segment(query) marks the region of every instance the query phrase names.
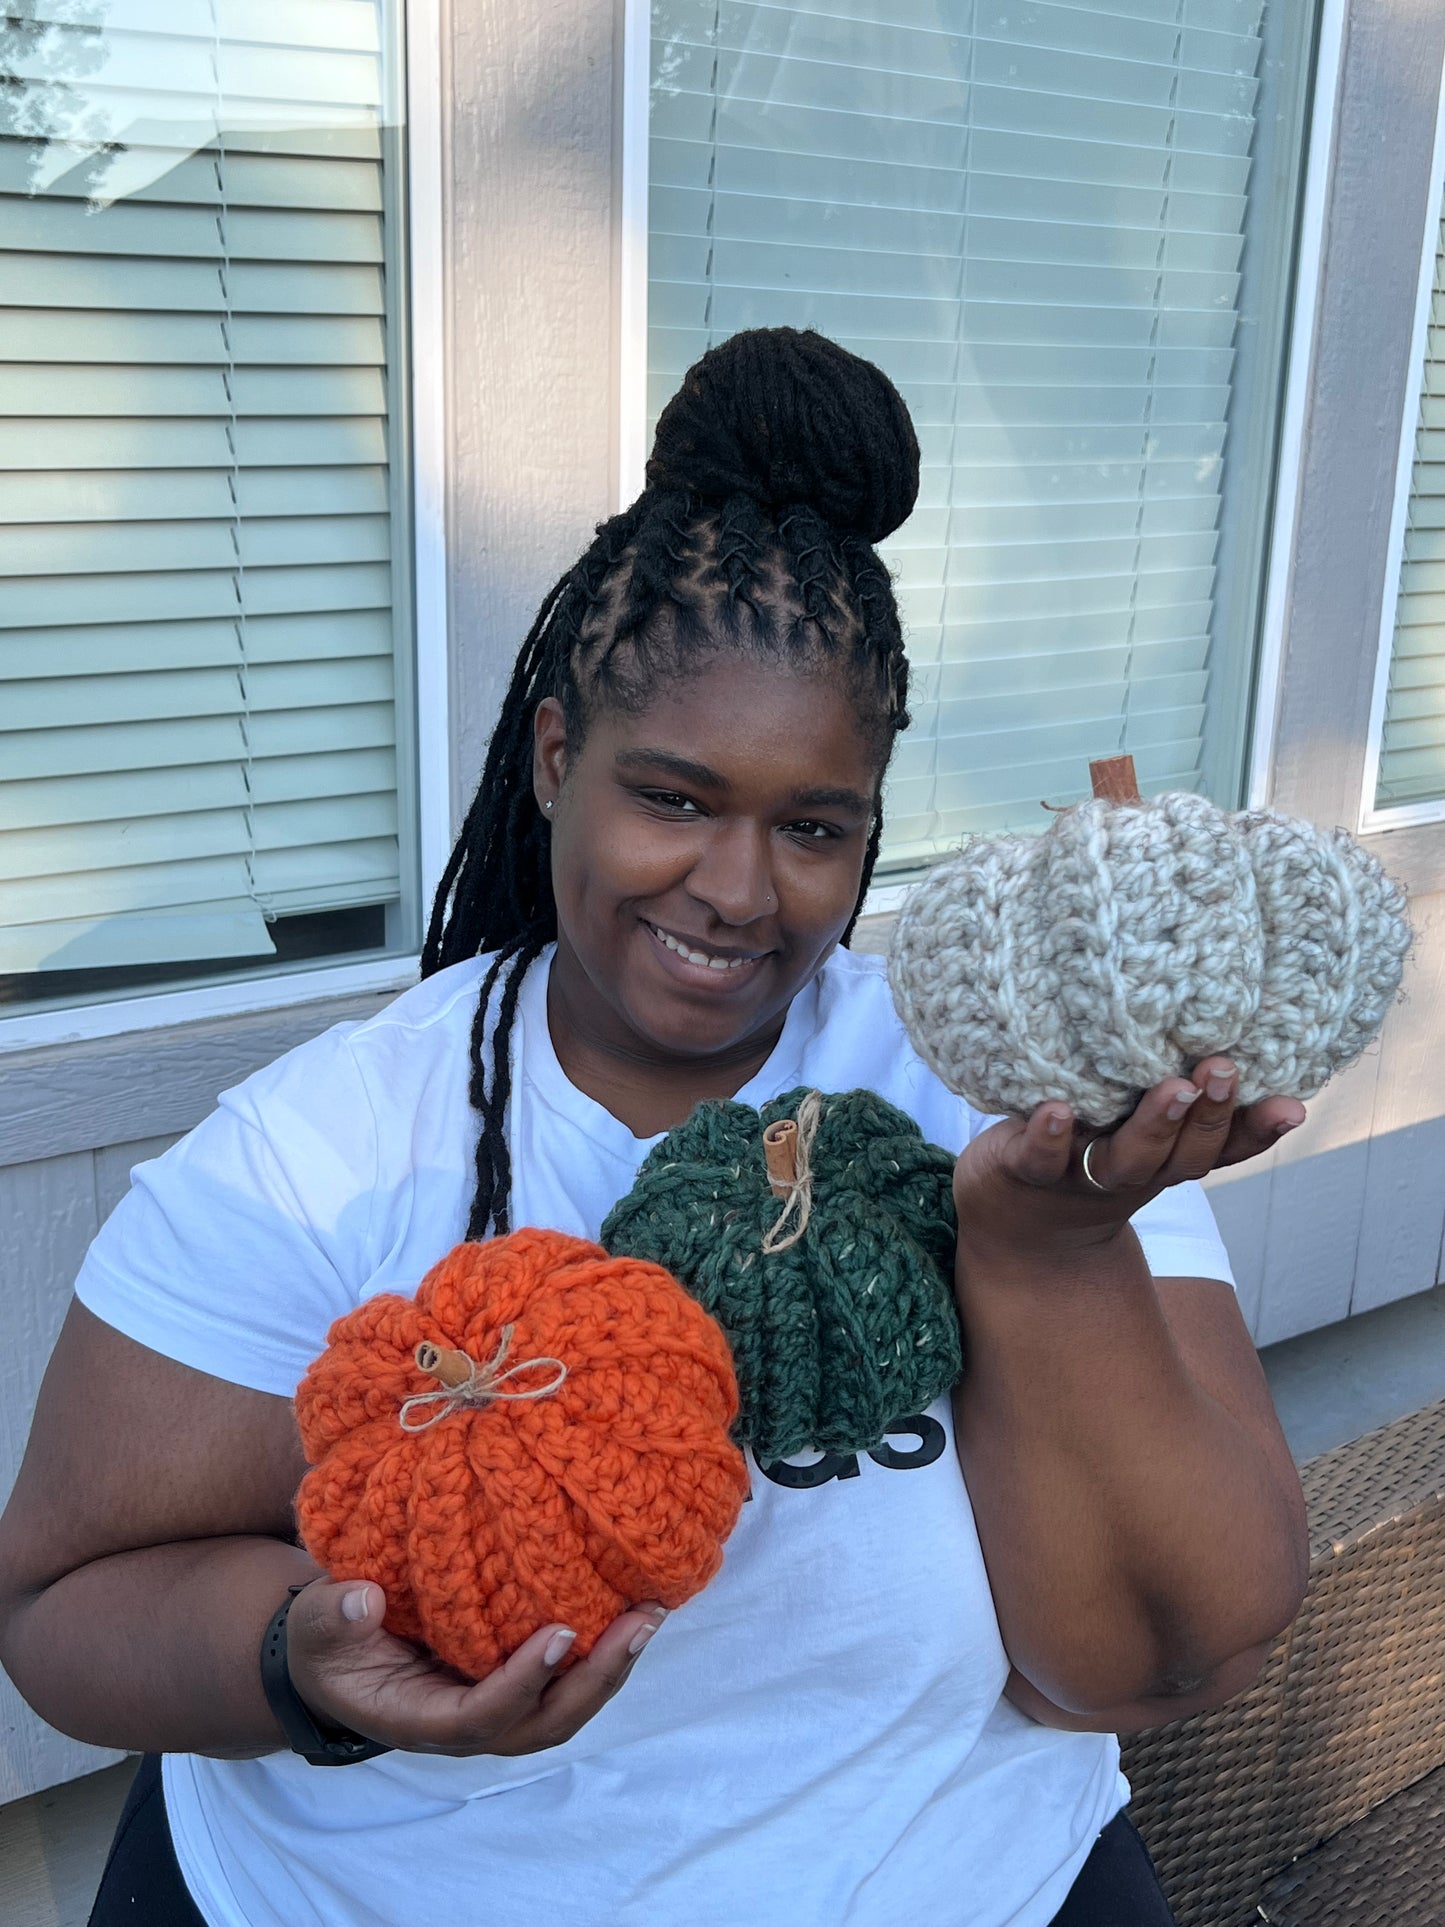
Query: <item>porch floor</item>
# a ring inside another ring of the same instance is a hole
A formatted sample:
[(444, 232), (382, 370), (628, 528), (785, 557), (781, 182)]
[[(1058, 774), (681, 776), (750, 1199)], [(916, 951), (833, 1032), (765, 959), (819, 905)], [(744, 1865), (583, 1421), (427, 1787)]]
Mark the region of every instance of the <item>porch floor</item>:
[(85, 1927), (110, 1842), (134, 1769), (134, 1762), (125, 1761), (69, 1783), (0, 1807), (0, 1920), (12, 1927)]

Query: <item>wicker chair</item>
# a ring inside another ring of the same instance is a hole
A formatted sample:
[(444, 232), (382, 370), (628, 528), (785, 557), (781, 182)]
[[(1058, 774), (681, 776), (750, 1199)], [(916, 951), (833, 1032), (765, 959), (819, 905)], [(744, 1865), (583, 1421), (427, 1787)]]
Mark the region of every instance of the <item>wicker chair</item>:
[(1438, 1404), (1319, 1457), (1301, 1469), (1311, 1523), (1312, 1577), (1305, 1604), (1253, 1688), (1226, 1707), (1126, 1741), (1123, 1762), (1134, 1789), (1133, 1809), (1182, 1927), (1383, 1927), (1441, 1927), (1445, 1920), (1445, 1403)]

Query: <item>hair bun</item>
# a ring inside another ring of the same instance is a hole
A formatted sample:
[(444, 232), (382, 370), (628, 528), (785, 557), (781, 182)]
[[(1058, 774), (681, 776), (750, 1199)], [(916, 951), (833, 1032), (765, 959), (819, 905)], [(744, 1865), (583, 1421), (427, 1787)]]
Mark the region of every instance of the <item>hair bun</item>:
[(901, 525), (913, 508), (919, 485), (919, 446), (907, 408), (896, 387), (879, 368), (815, 331), (778, 327), (745, 330), (710, 349), (693, 366), (659, 419), (646, 479), (654, 488), (685, 491), (713, 503), (743, 494), (771, 512), (806, 504), (837, 531), (876, 543)]

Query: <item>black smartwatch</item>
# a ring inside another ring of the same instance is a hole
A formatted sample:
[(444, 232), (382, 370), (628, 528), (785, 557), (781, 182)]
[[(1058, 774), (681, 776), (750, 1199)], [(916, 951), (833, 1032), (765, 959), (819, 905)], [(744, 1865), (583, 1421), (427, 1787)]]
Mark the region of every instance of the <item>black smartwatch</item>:
[(295, 1596), (305, 1589), (304, 1584), (292, 1584), (286, 1598), (269, 1623), (262, 1640), (260, 1662), (262, 1684), (268, 1702), (292, 1750), (314, 1766), (343, 1766), (363, 1762), (393, 1749), (363, 1737), (343, 1727), (322, 1726), (298, 1694), (290, 1677), (287, 1647), (287, 1619)]

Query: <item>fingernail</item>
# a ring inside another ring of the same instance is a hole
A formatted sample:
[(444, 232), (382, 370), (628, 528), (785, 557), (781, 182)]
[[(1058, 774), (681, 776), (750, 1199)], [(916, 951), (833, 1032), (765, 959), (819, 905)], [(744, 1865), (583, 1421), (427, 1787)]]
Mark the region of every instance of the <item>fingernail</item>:
[(629, 1655), (634, 1657), (640, 1653), (656, 1632), (667, 1615), (665, 1609), (659, 1608), (650, 1623), (646, 1624), (635, 1633), (628, 1647)]
[(1210, 1075), (1207, 1081), (1207, 1093), (1212, 1102), (1223, 1102), (1229, 1097), (1233, 1084), (1233, 1074), (1217, 1072)]
[(549, 1640), (544, 1651), (544, 1662), (548, 1667), (556, 1666), (567, 1653), (576, 1637), (576, 1630), (563, 1628), (555, 1632)]
[(1201, 1094), (1197, 1086), (1180, 1092), (1169, 1102), (1166, 1114), (1169, 1119), (1176, 1121), (1184, 1116), (1191, 1106)]
[(369, 1596), (366, 1588), (362, 1587), (351, 1590), (344, 1594), (341, 1603), (342, 1614), (348, 1621), (359, 1622), (367, 1619), (369, 1611)]
[(1275, 1128), (1275, 1134), (1276, 1138), (1282, 1137), (1297, 1128), (1297, 1121), (1286, 1120), (1279, 1123)]
[(1051, 1136), (1057, 1136), (1063, 1134), (1069, 1127), (1071, 1121), (1070, 1112), (1051, 1111), (1046, 1114), (1046, 1133)]

